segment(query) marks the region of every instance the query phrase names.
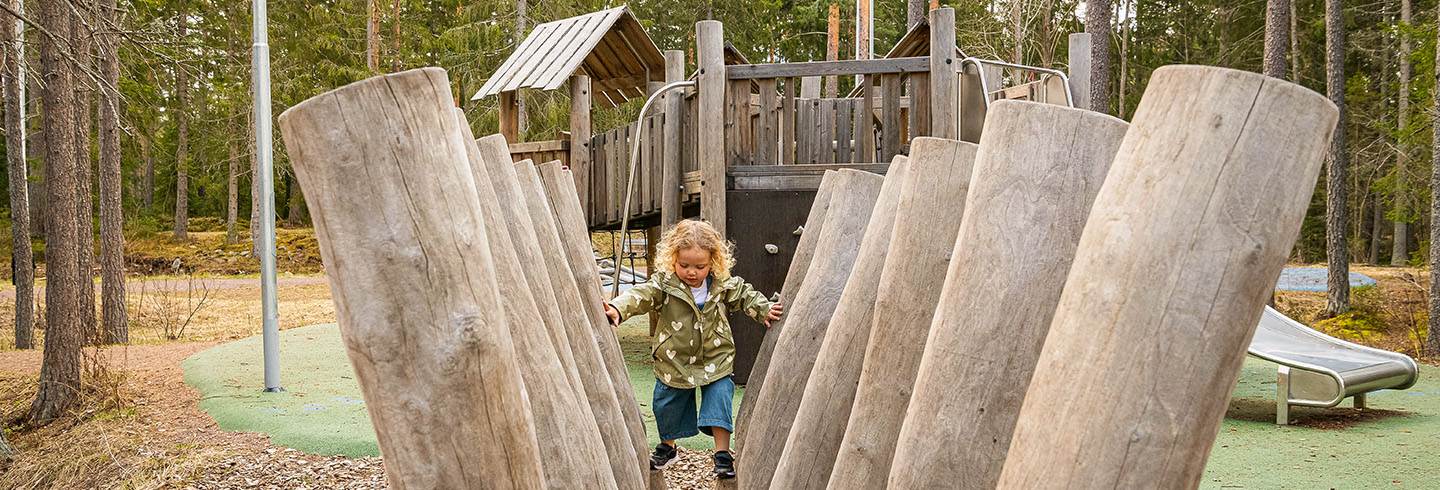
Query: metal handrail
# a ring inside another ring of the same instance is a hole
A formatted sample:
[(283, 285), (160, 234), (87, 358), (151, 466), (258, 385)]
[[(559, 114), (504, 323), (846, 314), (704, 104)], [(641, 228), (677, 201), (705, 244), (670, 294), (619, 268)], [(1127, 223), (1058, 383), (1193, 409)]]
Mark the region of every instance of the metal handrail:
[[(620, 276), (619, 260), (623, 253), (629, 253), (625, 250), (628, 244), (628, 227), (633, 189), (639, 154), (639, 141), (644, 134), (643, 132), (636, 135), (632, 144), (626, 187), (624, 206), (621, 211), (622, 221), (620, 232), (621, 239), (616, 243), (612, 244), (617, 266), (613, 282), (612, 297), (618, 296), (619, 292)], [(686, 80), (673, 82), (662, 87), (647, 98), (637, 117), (637, 124), (643, 121), (652, 103), (666, 93), (674, 89), (695, 86), (697, 81)]]
[[(987, 60), (974, 57), (968, 57), (960, 61), (960, 68), (962, 72), (967, 64), (972, 64), (976, 66), (977, 72), (981, 71), (982, 65), (991, 65), (1029, 71), (1038, 72), (1046, 76), (1058, 76), (1063, 81), (1067, 107), (1074, 107), (1073, 95), (1069, 83), (1068, 76), (1062, 71), (1051, 69), (1011, 63), (995, 60)], [(979, 73), (979, 77), (985, 106), (988, 111), (990, 104), (990, 96), (995, 93), (999, 93), (1001, 90), (991, 91), (983, 73)]]

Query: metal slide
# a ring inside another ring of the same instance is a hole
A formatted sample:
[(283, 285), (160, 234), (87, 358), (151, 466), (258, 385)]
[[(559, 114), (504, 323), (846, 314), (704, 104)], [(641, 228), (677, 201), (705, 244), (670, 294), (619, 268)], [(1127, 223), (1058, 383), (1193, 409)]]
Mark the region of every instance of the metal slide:
[(1264, 311), (1248, 351), (1250, 355), (1279, 364), (1277, 382), (1277, 425), (1289, 424), (1289, 406), (1334, 407), (1347, 397), (1353, 397), (1356, 408), (1364, 408), (1366, 392), (1384, 389), (1407, 389), (1418, 379), (1418, 364), (1406, 355), (1367, 347), (1328, 336), (1304, 325), (1267, 306)]

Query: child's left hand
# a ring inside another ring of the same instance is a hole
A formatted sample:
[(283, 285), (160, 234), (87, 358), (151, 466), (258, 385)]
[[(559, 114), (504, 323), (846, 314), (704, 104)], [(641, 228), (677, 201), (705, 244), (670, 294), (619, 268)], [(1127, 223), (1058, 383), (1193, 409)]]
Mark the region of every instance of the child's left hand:
[(772, 305), (766, 318), (765, 324), (766, 328), (770, 328), (773, 321), (777, 321), (781, 318), (784, 309), (783, 305), (777, 302)]

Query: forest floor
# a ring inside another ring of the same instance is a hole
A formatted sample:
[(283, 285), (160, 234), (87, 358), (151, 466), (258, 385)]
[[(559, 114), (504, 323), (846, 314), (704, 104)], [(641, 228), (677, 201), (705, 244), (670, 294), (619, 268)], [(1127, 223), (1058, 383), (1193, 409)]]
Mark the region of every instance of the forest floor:
[[(203, 407), (211, 398), (187, 384), (182, 363), (211, 348), (257, 334), (260, 317), (258, 281), (252, 276), (207, 277), (188, 274), (131, 280), (132, 346), (87, 350), (86, 385), (80, 410), (63, 420), (40, 429), (25, 429), (18, 424), (33, 398), (41, 352), (13, 350), (10, 339), (0, 340), (0, 421), (16, 430), (5, 435), (18, 451), (14, 460), (0, 464), (0, 488), (73, 487), (196, 488), (375, 488), (384, 486), (383, 467), (373, 450), (351, 455), (320, 455), (292, 448), (299, 444), (256, 432), (225, 430)], [(1327, 452), (1320, 440), (1354, 445), (1345, 435), (1370, 431), (1390, 439), (1380, 451), (1399, 457), (1419, 449), (1407, 441), (1417, 435), (1440, 440), (1423, 427), (1436, 425), (1429, 414), (1420, 417), (1379, 410), (1375, 420), (1349, 409), (1297, 413), (1298, 427), (1276, 429), (1264, 420), (1274, 415), (1266, 394), (1273, 391), (1273, 367), (1247, 364), (1211, 463), (1244, 467), (1257, 456), (1298, 452), (1291, 472), (1316, 475), (1327, 456), (1318, 460), (1311, 453)], [(1356, 315), (1315, 323), (1325, 293), (1280, 293), (1276, 301), (1282, 311), (1329, 333), (1412, 355), (1423, 335), (1426, 274), (1415, 269), (1354, 267), (1379, 281), (1379, 286), (1355, 292)], [(334, 307), (322, 275), (282, 275), (279, 289), (281, 326), (289, 337), (309, 332), (292, 328), (334, 322)], [(703, 488), (711, 486), (709, 440), (694, 438), (683, 442), (682, 462), (667, 475), (675, 488)], [(637, 397), (648, 416), (650, 392), (644, 326), (627, 324), (621, 334)], [(1371, 398), (1374, 406), (1414, 411), (1440, 389), (1431, 383), (1422, 391), (1395, 392), (1393, 403), (1378, 395)], [(301, 412), (327, 401), (346, 402), (363, 415), (348, 395), (314, 396), (296, 405)], [(1394, 463), (1399, 486), (1417, 486), (1408, 460)], [(1207, 470), (1206, 486), (1235, 484), (1232, 473)], [(12, 302), (0, 301), (0, 331), (11, 330)], [(1299, 437), (1298, 446), (1274, 451), (1274, 437)], [(226, 379), (240, 379), (244, 372), (225, 373)], [(256, 359), (237, 361), (257, 369)], [(13, 295), (13, 287), (4, 286), (0, 295)], [(1240, 474), (1242, 481), (1266, 476)], [(348, 370), (348, 362), (330, 368)]]

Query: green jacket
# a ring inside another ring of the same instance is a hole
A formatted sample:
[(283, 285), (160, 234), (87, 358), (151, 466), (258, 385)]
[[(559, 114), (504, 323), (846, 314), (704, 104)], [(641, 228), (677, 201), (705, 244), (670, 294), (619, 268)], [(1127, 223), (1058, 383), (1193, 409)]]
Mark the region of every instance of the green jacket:
[(654, 374), (658, 380), (669, 386), (682, 389), (703, 386), (732, 374), (736, 349), (727, 316), (729, 311), (740, 311), (758, 322), (764, 323), (772, 304), (763, 294), (739, 277), (732, 277), (724, 281), (710, 280), (709, 298), (701, 309), (696, 307), (688, 286), (671, 272), (658, 272), (648, 280), (610, 301), (623, 319), (652, 312), (659, 314), (651, 351)]

